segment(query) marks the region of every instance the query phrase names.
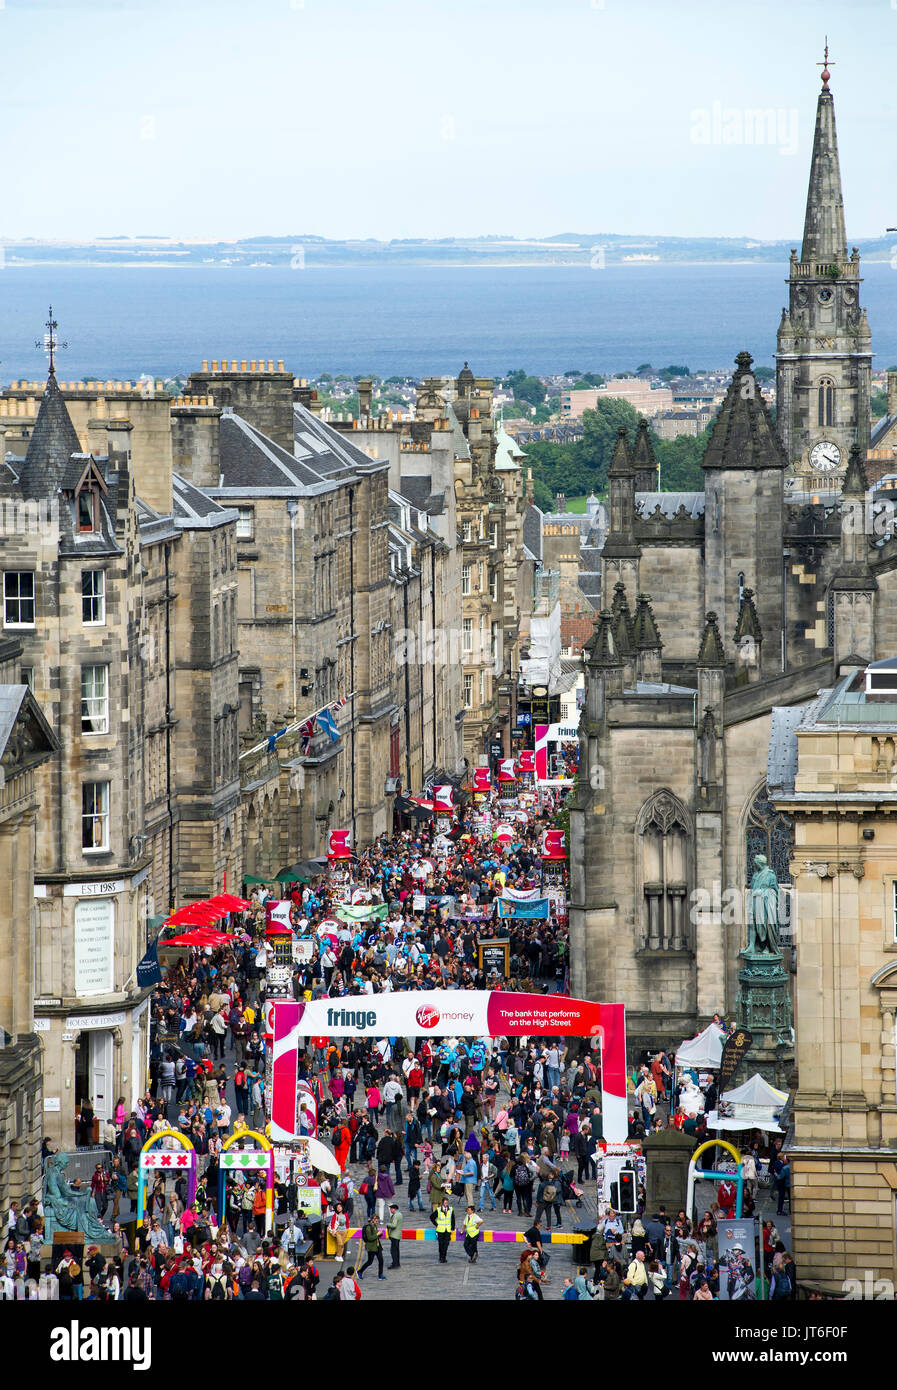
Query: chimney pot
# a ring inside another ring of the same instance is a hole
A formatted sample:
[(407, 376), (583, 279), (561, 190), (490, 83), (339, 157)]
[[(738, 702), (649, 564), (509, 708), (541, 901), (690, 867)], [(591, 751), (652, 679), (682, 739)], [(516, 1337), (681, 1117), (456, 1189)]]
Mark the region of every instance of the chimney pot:
[(240, 367), (241, 372), (247, 372), (247, 360), (241, 360)]

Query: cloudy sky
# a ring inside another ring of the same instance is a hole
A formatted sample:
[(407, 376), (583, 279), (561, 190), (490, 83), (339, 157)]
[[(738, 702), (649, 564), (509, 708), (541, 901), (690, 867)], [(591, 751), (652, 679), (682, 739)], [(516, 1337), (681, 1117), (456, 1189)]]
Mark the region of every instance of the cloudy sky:
[(897, 222), (897, 106), (892, 66), (897, 46), (897, 0), (478, 0), (14, 0), (0, 0), (0, 130), (4, 191), (0, 236), (77, 237), (162, 234), (194, 239), (270, 234), (381, 238), (491, 234), (537, 237), (560, 231), (799, 238), (824, 36), (829, 35), (849, 238), (876, 235)]

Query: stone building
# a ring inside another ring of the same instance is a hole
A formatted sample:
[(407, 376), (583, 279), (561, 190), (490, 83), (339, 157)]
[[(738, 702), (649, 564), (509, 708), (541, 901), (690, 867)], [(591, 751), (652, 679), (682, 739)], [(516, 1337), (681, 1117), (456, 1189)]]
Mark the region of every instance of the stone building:
[(776, 811), (794, 823), (792, 871), (797, 908), (796, 1027), (798, 1083), (792, 1106), (791, 1187), (793, 1249), (801, 1281), (839, 1295), (851, 1278), (860, 1297), (892, 1296), (897, 1279), (897, 1071), (897, 844), (895, 766), (897, 731), (897, 664), (892, 657), (850, 673), (803, 705), (773, 711), (767, 782)]
[(88, 421), (79, 439), (51, 365), (51, 371), (35, 418), (22, 410), (23, 392), (15, 391), (3, 403), (8, 451), (2, 483), (4, 508), (34, 508), (40, 524), (7, 529), (2, 546), (4, 630), (21, 644), (21, 676), (34, 693), (55, 739), (52, 755), (36, 770), (35, 791), (40, 810), (35, 823), (33, 1008), (42, 1050), (45, 1128), (57, 1142), (72, 1142), (75, 1107), (90, 1098), (100, 1119), (112, 1113), (119, 1093), (132, 1099), (146, 1075), (148, 999), (134, 984), (136, 965), (144, 950), (149, 865), (144, 836), (144, 719), (141, 669), (142, 595), (138, 520), (126, 422), (104, 420), (102, 451)]
[[(863, 468), (864, 441), (868, 438), (868, 337), (856, 300), (859, 265), (843, 253), (843, 220), (832, 103), (826, 80), (819, 104), (802, 257), (792, 260), (792, 332), (801, 309), (806, 331), (833, 338), (828, 347), (800, 338), (790, 353), (779, 340), (779, 433), (764, 403), (747, 353), (740, 353), (703, 460), (704, 489), (687, 495), (654, 492), (655, 465), (646, 428), (619, 438), (609, 471), (608, 530), (601, 551), (601, 615), (587, 644), (587, 688), (580, 730), (582, 770), (571, 816), (571, 918), (573, 993), (627, 1002), (633, 1047), (676, 1042), (720, 1010), (733, 1014), (738, 996), (738, 955), (746, 939), (744, 897), (755, 853), (764, 852), (790, 896), (793, 822), (771, 799), (765, 772), (773, 707), (804, 704), (848, 669), (893, 654), (897, 640), (890, 593), (897, 583), (893, 517), (874, 528)], [(833, 430), (850, 461), (833, 472), (841, 487), (819, 496), (801, 483), (808, 454), (829, 429), (825, 395), (822, 426), (808, 412), (808, 384), (822, 368), (835, 382)], [(770, 1041), (769, 1080), (786, 1080), (789, 1064), (788, 1038)], [(816, 324), (823, 313), (836, 316), (824, 331)]]
[(34, 1003), (35, 957), (34, 869), (36, 824), (39, 806), (36, 790), (36, 772), (58, 749), (58, 743), (27, 684), (21, 680), (21, 644), (13, 635), (0, 637), (0, 879), (0, 1129), (0, 1197), (31, 1195), (39, 1190), (41, 1169), (40, 1154), (43, 1102), (42, 1052), (36, 1026)]

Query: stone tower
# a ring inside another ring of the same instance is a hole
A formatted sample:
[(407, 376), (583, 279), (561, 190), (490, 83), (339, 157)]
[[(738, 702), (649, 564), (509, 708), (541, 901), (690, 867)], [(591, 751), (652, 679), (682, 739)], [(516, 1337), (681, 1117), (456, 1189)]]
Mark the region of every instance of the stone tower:
[(759, 656), (761, 673), (769, 676), (781, 670), (781, 634), (782, 626), (784, 477), (787, 461), (774, 425), (751, 370), (751, 356), (744, 351), (736, 357), (737, 368), (715, 422), (703, 461), (705, 480), (705, 605), (718, 615), (722, 631), (729, 638), (735, 631), (745, 585), (755, 594), (756, 615), (764, 640)]
[(818, 103), (801, 255), (792, 249), (789, 274), (789, 305), (783, 311), (777, 339), (777, 423), (792, 472), (797, 475), (797, 487), (837, 489), (845, 473), (850, 446), (856, 442), (865, 451), (870, 431), (871, 346), (869, 326), (859, 298), (860, 266), (858, 249), (854, 248), (848, 258), (833, 98), (828, 86), (830, 73), (824, 66)]

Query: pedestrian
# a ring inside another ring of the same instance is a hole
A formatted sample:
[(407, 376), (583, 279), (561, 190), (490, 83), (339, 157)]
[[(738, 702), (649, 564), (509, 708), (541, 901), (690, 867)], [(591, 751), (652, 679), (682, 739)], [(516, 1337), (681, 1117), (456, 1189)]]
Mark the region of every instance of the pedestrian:
[(385, 1279), (382, 1244), (378, 1221), (374, 1218), (369, 1218), (365, 1223), (362, 1229), (362, 1240), (367, 1256), (365, 1263), (358, 1268), (357, 1276), (360, 1281), (365, 1271), (376, 1261), (378, 1266), (378, 1279)]
[(386, 1228), (390, 1244), (391, 1263), (389, 1269), (400, 1269), (401, 1261), (401, 1245), (403, 1222), (403, 1218), (397, 1203), (391, 1203), (389, 1209), (390, 1213)]
[(644, 1251), (638, 1250), (627, 1269), (622, 1298), (627, 1299), (637, 1298), (640, 1302), (644, 1300), (648, 1291), (648, 1277), (645, 1262)]

